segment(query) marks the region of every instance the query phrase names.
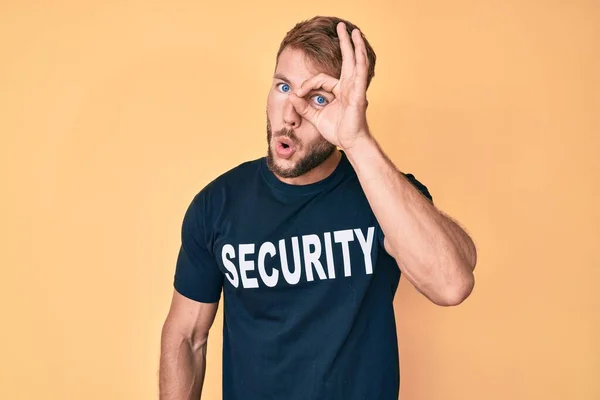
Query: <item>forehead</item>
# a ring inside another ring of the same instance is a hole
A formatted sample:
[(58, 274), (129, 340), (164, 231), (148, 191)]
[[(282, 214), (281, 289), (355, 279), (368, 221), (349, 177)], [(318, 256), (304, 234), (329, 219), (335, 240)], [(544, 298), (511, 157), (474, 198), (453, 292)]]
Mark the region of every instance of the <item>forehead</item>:
[(279, 57), (275, 73), (286, 77), (293, 86), (300, 85), (306, 80), (314, 76), (323, 71), (319, 68), (316, 68), (312, 62), (306, 57), (305, 53), (301, 50), (288, 47), (282, 51)]

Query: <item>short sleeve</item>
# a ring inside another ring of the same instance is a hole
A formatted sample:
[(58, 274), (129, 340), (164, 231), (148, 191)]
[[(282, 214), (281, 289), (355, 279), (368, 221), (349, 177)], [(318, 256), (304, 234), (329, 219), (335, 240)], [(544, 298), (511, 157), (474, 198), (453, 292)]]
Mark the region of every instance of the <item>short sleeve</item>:
[[(433, 199), (427, 187), (417, 180), (413, 174), (408, 173), (403, 175), (413, 186), (419, 190), (421, 194), (431, 201), (433, 204)], [(378, 236), (379, 242), (382, 248), (384, 245), (384, 238), (385, 236), (382, 230), (378, 223), (377, 227), (378, 229)]]
[(223, 274), (220, 270), (215, 258), (209, 250), (208, 241), (209, 234), (206, 230), (205, 218), (206, 214), (201, 196), (197, 195), (188, 207), (183, 220), (181, 232), (181, 244), (177, 260), (174, 281), (174, 288), (182, 295), (198, 302), (214, 303), (219, 301), (223, 283)]
[(433, 203), (433, 199), (427, 187), (417, 180), (413, 174), (405, 174), (405, 177), (412, 183), (414, 187), (418, 189), (421, 193), (423, 195)]

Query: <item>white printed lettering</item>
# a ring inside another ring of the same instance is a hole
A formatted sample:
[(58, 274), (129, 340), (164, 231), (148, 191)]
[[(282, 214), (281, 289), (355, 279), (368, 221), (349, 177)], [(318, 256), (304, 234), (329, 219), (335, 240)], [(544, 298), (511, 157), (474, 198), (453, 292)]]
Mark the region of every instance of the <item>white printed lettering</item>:
[(270, 254), (272, 258), (276, 253), (276, 249), (273, 243), (269, 242), (265, 242), (259, 249), (258, 262), (258, 268), (259, 274), (262, 280), (266, 285), (270, 287), (274, 287), (278, 282), (279, 272), (277, 269), (273, 268), (271, 275), (268, 275), (265, 268), (265, 259), (267, 254)]
[(354, 231), (363, 252), (364, 256), (365, 268), (366, 274), (372, 274), (373, 270), (371, 256), (371, 252), (373, 243), (374, 231), (374, 227), (369, 227), (367, 232), (367, 238), (365, 239), (361, 229), (355, 229)]
[(234, 263), (227, 257), (235, 258), (235, 250), (233, 246), (229, 244), (223, 245), (222, 254), (222, 261), (224, 265), (228, 272), (226, 276), (232, 285), (237, 289), (239, 285), (239, 277), (236, 269)]
[(284, 239), (279, 240), (279, 252), (281, 260), (281, 265), (282, 271), (284, 278), (290, 285), (294, 285), (298, 283), (300, 279), (301, 273), (301, 266), (299, 261), (298, 240), (297, 238), (292, 238), (293, 245), (294, 251), (295, 268), (293, 274), (290, 270), (288, 266), (287, 253)]
[(334, 232), (334, 239), (336, 243), (342, 243), (343, 259), (345, 277), (348, 277), (352, 275), (351, 266), (350, 254), (349, 249), (349, 242), (354, 240), (353, 237), (353, 231), (350, 229), (347, 230), (337, 231)]
[[(358, 266), (364, 263), (364, 270), (366, 275), (372, 275), (374, 271), (373, 251), (375, 236), (375, 227), (369, 227), (365, 230), (360, 228), (326, 232), (321, 235), (311, 234), (301, 236), (302, 244), (299, 236), (282, 239), (277, 242), (265, 242), (259, 245), (251, 243), (238, 245), (237, 248), (230, 244), (224, 244), (221, 250), (221, 257), (227, 279), (235, 289), (240, 286), (244, 288), (275, 287), (283, 281), (290, 285), (296, 285), (302, 280), (306, 282), (312, 282), (316, 280), (339, 279), (341, 274), (336, 272), (336, 266), (343, 264), (344, 277), (351, 277), (359, 271)], [(293, 260), (289, 260), (288, 250), (290, 243)], [(258, 254), (254, 253), (258, 247)]]
[(255, 267), (254, 265), (254, 261), (246, 259), (246, 256), (254, 253), (255, 244), (239, 244), (239, 265), (242, 284), (243, 288), (257, 288), (259, 287), (257, 278), (250, 278), (246, 275), (249, 271), (253, 271)]
[(335, 267), (333, 255), (332, 244), (331, 233), (329, 232), (324, 233), (325, 243), (325, 249), (326, 257), (329, 279), (335, 279)]
[[(321, 253), (321, 245), (319, 237), (313, 234), (311, 235), (304, 235), (302, 239), (304, 254), (305, 267), (306, 271), (307, 279), (309, 282), (314, 280), (313, 274), (313, 270), (312, 266), (314, 266), (320, 280), (328, 279), (321, 263), (319, 260)], [(314, 251), (311, 252), (311, 246), (314, 247)]]

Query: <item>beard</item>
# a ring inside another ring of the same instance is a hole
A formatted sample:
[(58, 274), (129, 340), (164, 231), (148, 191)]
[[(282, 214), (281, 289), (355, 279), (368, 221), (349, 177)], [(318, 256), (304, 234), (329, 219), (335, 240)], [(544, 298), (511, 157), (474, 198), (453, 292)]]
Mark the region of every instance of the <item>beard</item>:
[(295, 162), (293, 166), (285, 168), (277, 164), (273, 155), (272, 142), (273, 134), (269, 118), (267, 116), (267, 137), (268, 149), (266, 159), (268, 168), (275, 174), (283, 178), (296, 178), (306, 173), (319, 166), (331, 156), (337, 148), (332, 144), (322, 137), (320, 137), (309, 143), (302, 143), (295, 134), (293, 130), (284, 128), (274, 133), (276, 137), (286, 137), (293, 141), (296, 151), (302, 150), (306, 150), (304, 156)]

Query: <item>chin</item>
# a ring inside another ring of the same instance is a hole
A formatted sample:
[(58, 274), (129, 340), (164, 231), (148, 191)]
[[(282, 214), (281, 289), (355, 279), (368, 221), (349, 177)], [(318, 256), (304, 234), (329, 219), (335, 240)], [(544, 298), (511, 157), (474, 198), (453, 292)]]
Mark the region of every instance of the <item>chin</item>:
[(286, 159), (279, 157), (276, 152), (269, 148), (267, 159), (267, 164), (270, 170), (277, 175), (283, 178), (292, 178), (297, 177), (297, 173), (296, 169), (298, 161), (298, 153), (293, 154), (290, 158)]
[(297, 162), (303, 158), (296, 153), (294, 154), (289, 158), (282, 158), (275, 153), (273, 153), (273, 161), (275, 166), (281, 169), (290, 169), (288, 170), (294, 169), (297, 165), (299, 163)]

